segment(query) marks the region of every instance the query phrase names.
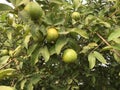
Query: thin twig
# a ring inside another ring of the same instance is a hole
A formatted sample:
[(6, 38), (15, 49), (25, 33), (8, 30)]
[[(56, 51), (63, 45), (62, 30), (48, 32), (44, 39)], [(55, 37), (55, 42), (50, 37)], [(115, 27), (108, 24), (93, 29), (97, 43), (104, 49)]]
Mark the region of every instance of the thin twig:
[(91, 52), (93, 52), (95, 50), (100, 47), (100, 45), (104, 42), (102, 42), (98, 45), (96, 45), (98, 46), (94, 48)]
[[(111, 46), (100, 34), (96, 32), (97, 36), (101, 39), (102, 39), (102, 40), (106, 45)], [(118, 51), (114, 49), (112, 50), (115, 54), (116, 52), (116, 55), (120, 57), (120, 55)]]
[(111, 46), (100, 34), (96, 32), (97, 36), (101, 39), (102, 39), (103, 42), (107, 44), (105, 45)]
[(0, 66), (0, 70), (4, 68), (9, 65), (12, 61), (10, 58), (9, 61), (1, 67)]
[(119, 10), (117, 9), (108, 17), (111, 17), (115, 15)]

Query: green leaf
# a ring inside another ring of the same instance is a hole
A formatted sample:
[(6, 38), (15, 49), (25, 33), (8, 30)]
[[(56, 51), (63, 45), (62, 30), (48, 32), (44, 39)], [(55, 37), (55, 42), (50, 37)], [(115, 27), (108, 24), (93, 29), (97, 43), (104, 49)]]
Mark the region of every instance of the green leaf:
[(75, 85), (74, 84), (71, 88), (71, 90), (79, 90), (79, 86)]
[(89, 39), (89, 37), (86, 31), (78, 29), (79, 28), (75, 28), (73, 29), (69, 32), (74, 32), (78, 34), (86, 39)]
[[(28, 13), (24, 10), (20, 11), (19, 12), (19, 16), (22, 20), (26, 22), (30, 22)], [(28, 26), (29, 26), (29, 25), (28, 24)], [(26, 30), (26, 29), (25, 28), (25, 30)]]
[(115, 44), (117, 45), (112, 46), (113, 49), (120, 50), (120, 44)]
[[(16, 69), (9, 68), (8, 69), (0, 70), (0, 79), (2, 79), (7, 76), (11, 76), (15, 70)], [(0, 90), (1, 90), (1, 89), (0, 88)]]
[(73, 3), (76, 10), (77, 10), (80, 5), (81, 5), (80, 0), (73, 0)]
[(50, 55), (52, 55), (56, 53), (55, 46), (51, 46), (49, 50)]
[(34, 86), (35, 85), (41, 80), (41, 76), (38, 74), (36, 75), (34, 75), (34, 76), (30, 78), (31, 79), (27, 81), (27, 90), (33, 90)]
[(14, 5), (16, 2), (16, 0), (10, 0), (8, 1)]
[(27, 51), (28, 56), (32, 56), (31, 55), (37, 46), (38, 44), (36, 44), (38, 43), (31, 45)]
[(12, 10), (12, 7), (9, 6), (5, 4), (0, 3), (0, 11), (3, 11)]
[(0, 56), (4, 56), (9, 54), (9, 51), (7, 49), (3, 49), (1, 50), (0, 51)]
[(79, 48), (78, 40), (77, 42), (74, 38), (69, 38), (68, 41), (67, 45), (69, 45), (69, 47), (70, 47), (76, 51), (77, 52), (81, 51), (80, 50), (80, 46)]
[(104, 51), (113, 49), (113, 47), (111, 46), (106, 46), (102, 48), (101, 51)]
[(87, 45), (91, 48), (91, 49), (97, 46), (98, 46), (97, 43), (92, 42)]
[(119, 63), (120, 63), (120, 58), (117, 54), (116, 56), (116, 53), (113, 54), (115, 60)]
[(51, 13), (49, 13), (49, 16), (44, 17), (43, 21), (47, 24), (50, 25), (54, 24), (53, 23), (50, 16), (51, 16)]
[(104, 25), (105, 27), (110, 28), (112, 26), (107, 22), (102, 21), (100, 22), (99, 23)]
[(60, 53), (62, 48), (63, 48), (63, 46), (67, 44), (68, 40), (69, 39), (63, 38), (59, 38), (56, 43), (55, 46), (56, 53), (59, 54)]
[(95, 84), (96, 82), (96, 78), (97, 77), (93, 76), (91, 78), (92, 83)]
[(74, 79), (68, 78), (67, 81), (68, 84), (72, 84), (73, 80)]
[(116, 0), (107, 0), (110, 1), (118, 1)]
[(21, 81), (20, 84), (20, 89), (23, 90), (25, 85), (27, 81), (26, 79), (25, 79)]
[(81, 51), (81, 53), (86, 53), (91, 49), (92, 49), (97, 46), (98, 46), (96, 43), (93, 42), (89, 43), (86, 47), (85, 45)]
[(30, 82), (34, 85), (35, 85), (41, 80), (41, 76), (38, 74), (34, 75), (30, 80)]
[(17, 7), (18, 6), (19, 6), (23, 4), (26, 4), (30, 2), (30, 0), (16, 0)]
[(0, 90), (17, 90), (15, 88), (8, 86), (0, 86)]
[(102, 55), (103, 54), (98, 53), (100, 52), (94, 51), (94, 53), (93, 51), (94, 55), (101, 63), (106, 64), (107, 63), (105, 59)]
[(120, 44), (120, 38), (117, 38), (113, 40), (115, 43)]
[(0, 59), (0, 66), (6, 63), (7, 63), (8, 59), (9, 61), (10, 56), (2, 56)]
[(31, 59), (31, 64), (34, 65), (38, 62), (38, 58), (40, 54), (40, 48), (36, 47), (32, 54)]
[(94, 53), (90, 53), (88, 56), (89, 66), (90, 69), (94, 68), (96, 61), (96, 57), (95, 59)]
[(62, 4), (62, 0), (50, 0), (51, 3), (60, 4)]
[(90, 47), (88, 46), (84, 46), (82, 50), (81, 49), (80, 53), (87, 53), (90, 49)]
[(115, 30), (109, 35), (108, 40), (109, 41), (113, 40), (119, 37), (120, 37), (120, 28), (116, 30)]
[(26, 90), (33, 90), (33, 86), (31, 82), (29, 80), (27, 83)]
[(94, 20), (96, 20), (96, 17), (92, 15), (88, 15), (85, 19), (85, 25), (89, 25), (91, 21), (92, 22)]
[(43, 40), (42, 32), (40, 31), (40, 27), (37, 25), (32, 25), (31, 29), (30, 30), (32, 36), (34, 40), (35, 41), (39, 41)]
[(30, 34), (26, 36), (23, 43), (24, 43), (26, 49), (28, 49), (28, 44), (30, 40), (31, 36), (31, 34)]
[(10, 41), (11, 43), (12, 39), (12, 35), (13, 31), (12, 30), (8, 30), (6, 33), (8, 38)]
[(57, 25), (55, 26), (59, 25), (63, 25), (65, 21), (65, 19), (61, 18), (57, 19), (56, 18), (54, 25)]
[(21, 5), (20, 3), (24, 1), (22, 0), (9, 0), (15, 7)]
[(45, 63), (46, 62), (49, 60), (50, 56), (49, 50), (48, 50), (47, 46), (43, 46), (45, 47), (40, 48), (40, 52), (44, 58), (45, 59)]
[(22, 45), (19, 45), (13, 52), (13, 56), (15, 56), (15, 57), (19, 56), (22, 50)]

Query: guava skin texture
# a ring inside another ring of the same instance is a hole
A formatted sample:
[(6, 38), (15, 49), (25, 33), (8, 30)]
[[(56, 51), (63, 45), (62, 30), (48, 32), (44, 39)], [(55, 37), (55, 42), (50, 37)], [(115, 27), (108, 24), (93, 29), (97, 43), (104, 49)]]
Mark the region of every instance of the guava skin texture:
[(78, 12), (73, 12), (71, 16), (73, 20), (74, 19), (75, 20), (79, 20), (80, 18), (80, 13)]
[(38, 3), (34, 2), (31, 2), (27, 4), (24, 9), (28, 14), (31, 18), (31, 19), (36, 20), (42, 17), (43, 13), (43, 11), (41, 7)]
[(58, 37), (59, 36), (58, 32), (55, 28), (51, 28), (47, 30), (47, 37), (46, 38), (48, 42), (55, 41)]
[(77, 59), (77, 52), (76, 54), (75, 50), (71, 49), (66, 49), (63, 53), (63, 54), (62, 58), (65, 63), (72, 63), (76, 61)]

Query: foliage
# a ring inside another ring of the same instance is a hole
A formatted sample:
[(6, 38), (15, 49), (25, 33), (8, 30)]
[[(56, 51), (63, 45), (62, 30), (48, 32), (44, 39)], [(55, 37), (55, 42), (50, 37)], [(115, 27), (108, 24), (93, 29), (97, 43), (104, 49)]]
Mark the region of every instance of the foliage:
[[(120, 82), (120, 25), (120, 5), (119, 0), (86, 0), (86, 3), (83, 3), (84, 0), (36, 0), (38, 6), (42, 12), (40, 18), (32, 17), (26, 12), (25, 7), (32, 0), (7, 0), (13, 4), (14, 8), (4, 4), (0, 4), (0, 84), (0, 88), (6, 88), (6, 90), (15, 90), (13, 89), (22, 90), (82, 90), (119, 90)], [(75, 50), (77, 54), (77, 60), (73, 63), (67, 63), (63, 62), (62, 57), (64, 50), (69, 48)], [(47, 38), (47, 30), (50, 28), (55, 28), (58, 32), (59, 35), (57, 36), (56, 40), (48, 42), (46, 36)], [(73, 12), (79, 12), (79, 19), (74, 19), (71, 17)]]

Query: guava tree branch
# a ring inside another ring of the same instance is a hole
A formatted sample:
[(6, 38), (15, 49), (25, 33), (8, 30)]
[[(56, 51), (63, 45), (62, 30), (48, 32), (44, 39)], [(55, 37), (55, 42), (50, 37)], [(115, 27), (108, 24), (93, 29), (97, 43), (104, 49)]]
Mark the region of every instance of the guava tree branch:
[(97, 36), (101, 39), (102, 39), (102, 40), (106, 45), (111, 46), (100, 34), (96, 32)]
[[(96, 32), (97, 35), (106, 45), (111, 46), (100, 34)], [(115, 53), (116, 53), (116, 55), (120, 57), (120, 55), (118, 51), (114, 49), (111, 50)]]

